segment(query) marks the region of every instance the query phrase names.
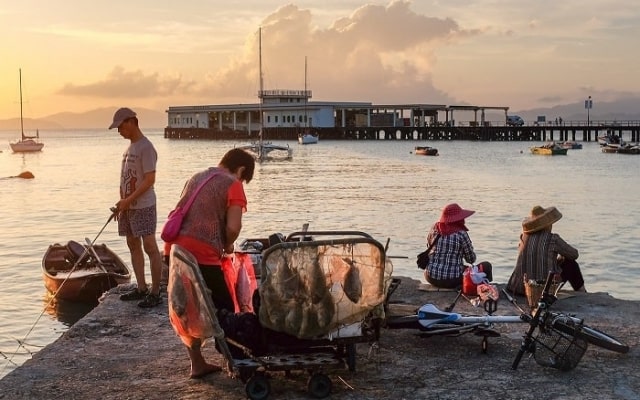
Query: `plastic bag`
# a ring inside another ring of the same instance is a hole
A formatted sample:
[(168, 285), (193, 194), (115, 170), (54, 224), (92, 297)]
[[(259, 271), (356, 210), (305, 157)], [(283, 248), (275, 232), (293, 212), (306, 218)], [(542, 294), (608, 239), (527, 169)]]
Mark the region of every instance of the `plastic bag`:
[(462, 290), (463, 294), (468, 295), (477, 295), (477, 286), (482, 283), (486, 281), (486, 275), (483, 271), (482, 265), (472, 265), (466, 267), (463, 273), (463, 279)]

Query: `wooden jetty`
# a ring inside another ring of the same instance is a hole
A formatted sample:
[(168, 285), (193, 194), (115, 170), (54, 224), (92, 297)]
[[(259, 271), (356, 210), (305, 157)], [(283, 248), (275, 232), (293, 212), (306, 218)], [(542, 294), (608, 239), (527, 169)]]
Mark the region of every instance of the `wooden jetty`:
[[(536, 126), (450, 126), (446, 125), (413, 127), (409, 126), (346, 127), (314, 128), (314, 132), (318, 133), (322, 140), (416, 140), (423, 141), (460, 140), (483, 141), (581, 141), (586, 142), (597, 141), (597, 137), (613, 134), (631, 142), (640, 142), (640, 121), (630, 121), (624, 124), (612, 123), (599, 123), (593, 125), (569, 124)], [(250, 140), (258, 138), (258, 131), (234, 130), (229, 129), (195, 128), (176, 128), (166, 127), (164, 137), (170, 139)], [(287, 127), (278, 127), (274, 128), (263, 128), (264, 135), (271, 140), (287, 140), (297, 141), (298, 129)]]

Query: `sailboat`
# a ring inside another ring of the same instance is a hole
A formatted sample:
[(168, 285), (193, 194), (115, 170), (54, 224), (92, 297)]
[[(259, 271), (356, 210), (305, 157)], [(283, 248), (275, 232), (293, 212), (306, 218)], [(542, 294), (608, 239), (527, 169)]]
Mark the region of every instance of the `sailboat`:
[(259, 30), (259, 84), (260, 86), (258, 95), (259, 99), (259, 113), (260, 117), (259, 121), (260, 127), (258, 141), (250, 144), (240, 146), (238, 147), (251, 152), (255, 159), (260, 162), (270, 159), (292, 159), (292, 150), (288, 145), (286, 146), (277, 145), (270, 142), (264, 141), (263, 122), (263, 97), (264, 93), (263, 86), (262, 60), (261, 27)]
[(20, 115), (21, 135), (21, 139), (15, 142), (11, 142), (10, 146), (13, 152), (34, 152), (41, 151), (45, 144), (39, 141), (39, 132), (40, 131), (36, 130), (36, 136), (28, 136), (24, 134), (23, 112), (22, 89), (21, 69), (19, 70), (20, 94)]
[(309, 131), (308, 123), (307, 106), (308, 97), (307, 94), (307, 59), (305, 55), (305, 78), (304, 101), (304, 118), (305, 128), (304, 132), (298, 134), (298, 140), (299, 144), (313, 144), (318, 143), (319, 138), (317, 134), (314, 134)]

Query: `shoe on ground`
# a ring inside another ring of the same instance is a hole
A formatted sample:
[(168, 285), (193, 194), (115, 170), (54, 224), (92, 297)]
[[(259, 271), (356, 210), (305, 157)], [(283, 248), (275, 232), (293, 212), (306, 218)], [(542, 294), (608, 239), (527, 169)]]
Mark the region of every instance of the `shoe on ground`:
[(150, 293), (143, 299), (143, 300), (138, 303), (138, 306), (144, 308), (149, 308), (154, 307), (158, 305), (162, 302), (161, 296)]
[(120, 300), (126, 301), (141, 300), (145, 298), (149, 293), (148, 289), (144, 291), (140, 291), (136, 288), (129, 292), (125, 293), (120, 296)]

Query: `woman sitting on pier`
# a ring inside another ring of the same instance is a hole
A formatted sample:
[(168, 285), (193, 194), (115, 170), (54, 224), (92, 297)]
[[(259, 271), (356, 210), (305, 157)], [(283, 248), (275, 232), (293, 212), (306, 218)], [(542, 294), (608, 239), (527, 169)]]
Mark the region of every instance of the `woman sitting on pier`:
[(551, 232), (553, 224), (562, 218), (562, 214), (554, 207), (544, 208), (536, 205), (531, 211), (531, 215), (523, 220), (522, 225), (523, 230), (520, 236), (519, 249), (516, 265), (508, 283), (508, 289), (512, 292), (521, 295), (525, 294), (524, 283), (524, 276), (528, 280), (545, 281), (549, 271), (557, 272), (563, 282), (569, 282), (575, 291), (585, 292), (584, 281), (580, 268), (576, 260), (579, 255), (579, 251), (567, 243), (557, 234)]
[[(458, 204), (453, 203), (444, 207), (439, 220), (432, 227), (427, 236), (427, 245), (434, 243), (427, 268), (425, 270), (425, 279), (434, 287), (455, 289), (462, 286), (463, 273), (465, 268), (464, 261), (468, 263), (474, 263), (477, 259), (468, 233), (468, 229), (465, 225), (465, 219), (475, 213), (475, 211), (462, 209)], [(492, 265), (485, 261), (477, 265), (480, 271), (485, 273), (488, 281), (492, 281)]]

